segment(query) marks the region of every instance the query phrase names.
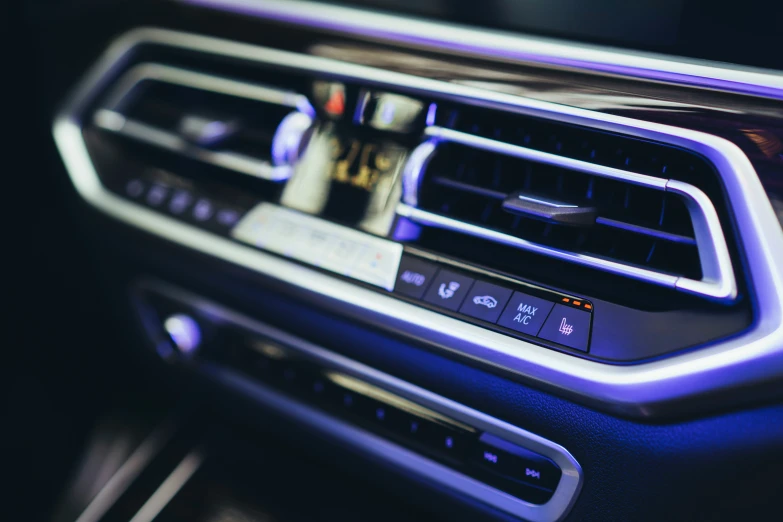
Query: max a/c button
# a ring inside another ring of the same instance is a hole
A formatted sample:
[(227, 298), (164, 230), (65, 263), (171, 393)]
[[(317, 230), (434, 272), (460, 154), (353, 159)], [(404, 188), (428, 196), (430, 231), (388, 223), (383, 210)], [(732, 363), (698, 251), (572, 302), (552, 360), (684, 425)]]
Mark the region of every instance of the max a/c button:
[(538, 336), (541, 338), (561, 344), (565, 346), (586, 352), (588, 349), (591, 314), (588, 312), (565, 306), (557, 303), (546, 321)]
[(499, 325), (522, 333), (534, 336), (537, 335), (554, 304), (548, 301), (519, 292), (515, 292), (504, 311), (498, 322)]

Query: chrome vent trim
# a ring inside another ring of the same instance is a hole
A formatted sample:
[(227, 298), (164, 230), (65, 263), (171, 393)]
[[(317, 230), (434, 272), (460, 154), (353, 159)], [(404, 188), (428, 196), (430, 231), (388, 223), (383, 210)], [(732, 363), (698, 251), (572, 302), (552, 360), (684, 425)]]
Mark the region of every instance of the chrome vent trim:
[(273, 158), (272, 162), (262, 160), (236, 152), (216, 151), (193, 145), (178, 134), (124, 116), (123, 109), (134, 89), (144, 81), (153, 81), (287, 107), (294, 111), (287, 118), (287, 125), (298, 129), (311, 127), (315, 111), (306, 96), (289, 91), (241, 82), (212, 75), (154, 63), (146, 63), (132, 68), (120, 79), (102, 107), (94, 115), (93, 124), (103, 130), (189, 157), (198, 161), (269, 181), (280, 182), (288, 180), (293, 172), (293, 165), (284, 154), (274, 152), (289, 149), (283, 141), (291, 134), (282, 131), (286, 128), (281, 124), (280, 132), (276, 133), (272, 143)]
[[(717, 301), (731, 302), (737, 298), (738, 291), (730, 254), (715, 207), (707, 195), (695, 186), (674, 180), (656, 177), (604, 166), (431, 125), (424, 132), (430, 138), (415, 149), (403, 171), (403, 203), (398, 206), (398, 214), (420, 225), (445, 229), (500, 243), (517, 248), (598, 269), (657, 285), (664, 286)], [(579, 253), (557, 249), (417, 208), (419, 201), (418, 193), (428, 164), (440, 144), (449, 142), (499, 154), (620, 181), (659, 191), (674, 193), (684, 200), (689, 211), (694, 230), (703, 276), (701, 281)]]

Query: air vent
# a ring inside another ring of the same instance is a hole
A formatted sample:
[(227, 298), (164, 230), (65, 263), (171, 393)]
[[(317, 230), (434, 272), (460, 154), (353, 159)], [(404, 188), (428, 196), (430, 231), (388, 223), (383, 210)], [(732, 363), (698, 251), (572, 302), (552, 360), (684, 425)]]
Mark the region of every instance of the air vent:
[(397, 213), (425, 227), (446, 230), (577, 263), (621, 275), (721, 301), (735, 300), (737, 291), (729, 253), (715, 206), (703, 189), (715, 194), (715, 175), (709, 165), (697, 155), (671, 146), (493, 111), (441, 109), (424, 134), (429, 138), (412, 153), (404, 174), (404, 201)]
[(284, 181), (289, 178), (312, 123), (315, 112), (306, 97), (293, 92), (251, 84), (158, 64), (145, 64), (136, 67), (126, 74), (101, 108), (94, 113), (93, 124), (102, 130), (181, 155), (211, 166), (274, 182)]

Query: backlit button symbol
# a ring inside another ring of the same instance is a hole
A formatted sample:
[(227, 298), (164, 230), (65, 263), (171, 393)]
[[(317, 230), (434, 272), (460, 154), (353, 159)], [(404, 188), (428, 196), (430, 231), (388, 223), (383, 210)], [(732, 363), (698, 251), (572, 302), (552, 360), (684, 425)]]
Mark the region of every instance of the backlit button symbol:
[(159, 185), (156, 185), (151, 188), (147, 196), (147, 203), (153, 206), (157, 206), (161, 204), (166, 197), (168, 191), (167, 188)]
[(381, 421), (385, 419), (385, 410), (382, 408), (378, 408), (376, 411), (376, 418)]
[(450, 437), (446, 437), (445, 442), (445, 446), (450, 449), (453, 447), (454, 443), (453, 438), (449, 436)]
[(567, 323), (566, 318), (564, 317), (561, 322), (559, 328), (559, 332), (564, 335), (568, 336), (569, 335), (573, 332), (573, 325)]
[(426, 276), (420, 273), (414, 272), (410, 270), (405, 270), (401, 276), (401, 280), (409, 284), (414, 285), (418, 287), (422, 286), (426, 280)]
[(172, 213), (176, 214), (180, 214), (185, 211), (185, 210), (190, 203), (192, 199), (191, 195), (185, 191), (179, 191), (173, 196), (169, 205), (169, 209)]
[(144, 186), (143, 182), (137, 179), (135, 179), (128, 182), (126, 186), (126, 193), (129, 197), (134, 198), (138, 197), (142, 194), (144, 190)]
[(492, 309), (496, 307), (498, 303), (494, 297), (487, 295), (482, 296), (475, 296), (473, 299), (473, 303), (479, 306), (484, 306), (490, 309)]
[(453, 281), (447, 284), (445, 283), (441, 284), (438, 290), (438, 295), (443, 299), (449, 299), (454, 296), (456, 291), (460, 288), (460, 283)]
[(526, 468), (526, 476), (529, 476), (540, 480), (540, 471), (529, 469), (531, 468)]
[(224, 209), (218, 212), (216, 219), (219, 224), (225, 226), (232, 226), (239, 220), (239, 215), (237, 211)]
[(196, 204), (193, 210), (193, 216), (196, 220), (201, 221), (205, 221), (211, 218), (213, 213), (213, 207), (211, 201), (204, 199), (200, 199)]

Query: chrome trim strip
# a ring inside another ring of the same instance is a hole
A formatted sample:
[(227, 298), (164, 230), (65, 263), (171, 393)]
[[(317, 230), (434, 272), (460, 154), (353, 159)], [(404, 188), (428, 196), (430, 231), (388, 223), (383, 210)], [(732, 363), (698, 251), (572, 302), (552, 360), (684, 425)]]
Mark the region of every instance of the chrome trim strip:
[(660, 190), (664, 190), (666, 185), (666, 179), (645, 175), (605, 166), (507, 143), (441, 127), (426, 127), (425, 135), (436, 140), (436, 143), (450, 142), (504, 155), (597, 176), (620, 180), (644, 187)]
[(174, 427), (170, 422), (166, 422), (145, 439), (106, 483), (76, 520), (76, 522), (98, 522), (124, 493), (149, 464), (160, 452), (173, 435)]
[(521, 194), (517, 194), (517, 199), (518, 199), (550, 207), (557, 208), (579, 208), (578, 205), (570, 204), (559, 202), (554, 201), (541, 198), (536, 198), (528, 196)]
[(674, 289), (677, 283), (678, 277), (673, 275), (667, 274), (603, 259), (583, 254), (558, 249), (546, 246), (480, 226), (474, 225), (400, 203), (397, 208), (398, 215), (405, 217), (420, 225), (453, 231), (480, 238), (532, 252), (594, 268), (639, 280)]
[[(783, 236), (778, 219), (749, 160), (737, 146), (724, 139), (699, 132), (445, 83), (329, 60), (162, 29), (140, 29), (127, 34), (114, 43), (69, 96), (53, 124), (53, 135), (69, 175), (78, 193), (92, 206), (111, 217), (188, 248), (220, 258), (288, 284), (291, 293), (360, 321), (400, 331), (427, 341), (431, 346), (489, 363), (526, 381), (603, 409), (644, 417), (685, 412), (733, 401), (747, 400), (765, 393), (764, 384), (783, 377), (783, 271)], [(754, 324), (745, 332), (707, 347), (639, 365), (613, 366), (578, 358), (499, 334), (358, 286), (190, 226), (122, 199), (102, 187), (82, 137), (82, 119), (90, 101), (119, 73), (134, 47), (144, 42), (303, 70), (327, 71), (335, 77), (355, 77), (443, 97), (598, 128), (685, 147), (706, 156), (721, 174), (737, 226), (737, 240), (747, 266), (749, 294), (755, 313)]]
[(134, 516), (130, 522), (152, 522), (163, 510), (182, 488), (198, 470), (203, 463), (204, 457), (201, 453), (194, 451), (185, 457), (159, 487)]
[(596, 224), (608, 227), (627, 231), (641, 235), (645, 235), (654, 238), (674, 243), (686, 245), (696, 245), (696, 240), (690, 237), (662, 231), (650, 228), (599, 216), (596, 220)]
[(348, 442), (363, 451), (506, 512), (532, 522), (551, 522), (563, 519), (575, 501), (583, 485), (581, 466), (565, 448), (539, 436), (328, 350), (191, 293), (158, 281), (141, 281), (133, 291), (143, 299), (144, 291), (161, 294), (225, 323), (235, 325), (269, 339), (319, 364), (356, 378), (479, 430), (490, 433), (552, 459), (562, 469), (562, 478), (553, 496), (547, 503), (540, 505), (528, 503), (395, 444), (379, 436), (332, 416), (252, 379), (243, 376), (232, 370), (210, 364), (202, 372), (207, 378), (214, 378), (251, 396), (282, 413)]
[(141, 81), (150, 80), (166, 83), (267, 103), (284, 106), (304, 113), (313, 118), (316, 116), (316, 112), (306, 96), (295, 92), (242, 82), (180, 68), (154, 63), (145, 63), (136, 66), (126, 72), (112, 91), (104, 108), (121, 112), (128, 95)]
[(184, 3), (333, 32), (347, 34), (352, 37), (456, 54), (461, 57), (472, 56), (508, 62), (529, 63), (608, 75), (636, 78), (783, 100), (783, 72), (767, 69), (746, 67), (727, 63), (672, 56), (648, 52), (624, 50), (610, 47), (525, 35), (504, 31), (484, 29), (403, 15), (386, 14), (378, 11), (300, 0), (176, 0)]
[(711, 200), (699, 189), (689, 184), (674, 180), (667, 180), (666, 192), (671, 192), (683, 198), (691, 216), (695, 236), (699, 253), (703, 277), (701, 282), (686, 278), (679, 278), (676, 284), (679, 290), (696, 294), (705, 293), (714, 297), (731, 295), (736, 296), (737, 290), (733, 276), (730, 281), (726, 276), (727, 272), (733, 274), (731, 259), (724, 235), (720, 232), (721, 228), (719, 218)]
[(583, 254), (553, 248), (403, 204), (399, 205), (397, 210), (399, 214), (421, 225), (441, 228), (501, 243), (510, 246), (607, 271), (650, 283), (675, 288), (681, 291), (718, 301), (732, 302), (737, 297), (738, 291), (730, 256), (720, 222), (713, 204), (700, 189), (685, 183), (594, 164), (441, 127), (427, 127), (424, 134), (429, 137), (411, 153), (410, 165), (403, 170), (403, 201), (417, 201), (426, 166), (441, 143), (452, 143), (592, 175), (618, 180), (655, 190), (672, 192), (685, 200), (693, 225), (703, 276), (701, 280), (696, 280)]
[(210, 165), (226, 169), (257, 178), (278, 182), (288, 180), (291, 176), (294, 169), (290, 166), (273, 166), (270, 162), (256, 159), (245, 155), (231, 152), (219, 152), (195, 146), (176, 134), (168, 132), (132, 119), (127, 119), (117, 112), (102, 109), (95, 113), (93, 121), (95, 125), (105, 131), (116, 134), (172, 152), (177, 153)]
[[(294, 92), (251, 84), (155, 63), (145, 63), (134, 67), (124, 74), (110, 94), (104, 107), (95, 113), (93, 123), (103, 130), (177, 153), (208, 164), (258, 178), (276, 182), (284, 181), (290, 178), (293, 172), (292, 166), (286, 163), (284, 151), (275, 153), (284, 144), (273, 141), (271, 153), (275, 164), (235, 152), (215, 151), (194, 145), (177, 134), (126, 117), (122, 112), (130, 94), (137, 85), (144, 81), (150, 80), (288, 107), (311, 122), (316, 113), (306, 96)], [(301, 120), (297, 120), (297, 126), (301, 128), (303, 124)]]

